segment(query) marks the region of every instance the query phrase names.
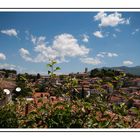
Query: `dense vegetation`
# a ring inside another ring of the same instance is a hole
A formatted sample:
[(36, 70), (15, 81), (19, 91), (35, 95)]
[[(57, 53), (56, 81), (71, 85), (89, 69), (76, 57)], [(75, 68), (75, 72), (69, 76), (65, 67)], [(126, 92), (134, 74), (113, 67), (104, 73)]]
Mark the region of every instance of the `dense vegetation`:
[(15, 70), (4, 69), (0, 69), (0, 71), (3, 71), (9, 74), (10, 73), (18, 74), (17, 73), (17, 71)]
[(125, 72), (126, 73), (130, 74), (131, 76), (134, 75), (140, 76), (140, 66), (131, 67), (121, 66), (119, 67), (103, 67), (102, 69), (108, 70), (109, 69), (116, 70), (120, 70)]
[(7, 78), (8, 78), (10, 74), (17, 74), (17, 71), (15, 70), (4, 69), (0, 69), (0, 71), (5, 72), (4, 77)]
[[(77, 87), (78, 82), (76, 78), (70, 76), (66, 77), (62, 76), (61, 77), (64, 81), (63, 86), (56, 85), (52, 84), (56, 77), (55, 72), (61, 68), (55, 67), (56, 61), (50, 61), (52, 62), (46, 66), (49, 68), (48, 73), (50, 75), (50, 79), (48, 83), (48, 87), (49, 87), (48, 91), (53, 95), (57, 95), (57, 98), (65, 96), (67, 100), (58, 100), (57, 102), (53, 102), (49, 98), (47, 102), (43, 102), (43, 96), (38, 100), (38, 104), (33, 101), (28, 101), (23, 98), (30, 95), (27, 89), (29, 88), (28, 81), (26, 75), (17, 77), (17, 84), (21, 87), (26, 90), (21, 93), (22, 96), (15, 96), (16, 100), (15, 100), (7, 105), (0, 108), (0, 127), (3, 128), (12, 128), (10, 127), (17, 128), (137, 128), (140, 121), (140, 113), (139, 108), (133, 105), (132, 96), (125, 93), (118, 89), (118, 94), (121, 96), (122, 100), (119, 104), (111, 103), (110, 102), (112, 94), (105, 91), (101, 86), (104, 81), (100, 80), (92, 86), (100, 93), (98, 94), (93, 94), (89, 97), (84, 97), (84, 90), (83, 88), (81, 94), (77, 92), (76, 85)], [(124, 78), (126, 77), (125, 73), (121, 72), (103, 70), (99, 71), (95, 69), (94, 71), (91, 71), (91, 78), (96, 76), (101, 77), (107, 76), (111, 77), (113, 81), (117, 84), (115, 88), (117, 89), (117, 85), (122, 85), (120, 79)], [(111, 80), (110, 82), (105, 82), (110, 86), (114, 86), (114, 84)], [(41, 90), (44, 87), (40, 87), (37, 89)], [(139, 96), (134, 97), (139, 99)]]

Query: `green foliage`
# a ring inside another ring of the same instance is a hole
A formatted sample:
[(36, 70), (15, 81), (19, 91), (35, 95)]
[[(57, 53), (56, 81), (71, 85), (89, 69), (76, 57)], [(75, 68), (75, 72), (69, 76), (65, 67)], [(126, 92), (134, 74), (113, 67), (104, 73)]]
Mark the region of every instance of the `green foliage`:
[(58, 63), (54, 60), (50, 60), (50, 62), (51, 63), (47, 64), (47, 68), (51, 69), (47, 71), (49, 72), (48, 73), (50, 76), (52, 78), (56, 76), (55, 72), (61, 69), (59, 68), (61, 67), (54, 67), (56, 63), (57, 64)]
[(5, 99), (5, 95), (6, 96), (2, 89), (0, 87), (0, 100), (1, 100)]
[(17, 119), (15, 105), (13, 105), (7, 104), (6, 106), (2, 107), (0, 107), (0, 128), (17, 128), (18, 126), (18, 117)]
[(40, 84), (37, 84), (36, 86), (36, 90), (34, 91), (39, 92), (46, 92), (46, 84), (44, 83)]
[(2, 69), (0, 69), (0, 71), (6, 72), (5, 73), (5, 78), (8, 78), (11, 73), (13, 74), (17, 74), (17, 71), (15, 70)]
[[(48, 73), (50, 76), (49, 83), (48, 81), (49, 92), (51, 92), (57, 97), (56, 101), (52, 101), (51, 98), (44, 102), (44, 98), (42, 97), (38, 99), (38, 103), (31, 101), (26, 101), (23, 97), (27, 97), (30, 93), (28, 84), (29, 78), (28, 80), (29, 74), (19, 75), (17, 78), (17, 85), (21, 88), (21, 92), (17, 94), (14, 90), (15, 95), (14, 95), (18, 100), (12, 104), (8, 104), (0, 108), (0, 127), (3, 128), (135, 128), (140, 121), (140, 111), (138, 107), (133, 107), (134, 103), (131, 97), (126, 94), (120, 90), (116, 90), (123, 100), (123, 102), (113, 103), (113, 104), (109, 101), (113, 95), (101, 86), (106, 84), (108, 87), (117, 89), (116, 86), (123, 86), (122, 79), (126, 76), (124, 73), (112, 70), (100, 70), (96, 69), (91, 72), (91, 77), (103, 77), (102, 80), (97, 80), (92, 86), (96, 93), (91, 94), (89, 98), (85, 97), (85, 93), (84, 86), (82, 86), (82, 90), (80, 94), (77, 90), (78, 80), (72, 75), (66, 76), (62, 76), (63, 84), (56, 84), (55, 81), (57, 77), (55, 72), (61, 68), (55, 66), (57, 61), (51, 60), (50, 64), (47, 65), (47, 68), (49, 68)], [(46, 85), (40, 84), (42, 85), (38, 85), (38, 90), (43, 92)], [(72, 100), (65, 100), (60, 101), (59, 99), (62, 95), (66, 95), (63, 97), (68, 97)], [(110, 80), (104, 80), (104, 76), (108, 76)], [(22, 98), (17, 98), (18, 97), (22, 97)], [(79, 96), (81, 93), (81, 97)]]
[(19, 86), (21, 89), (20, 93), (19, 91), (18, 93), (16, 90), (15, 88), (13, 92), (14, 93), (13, 98), (15, 101), (15, 98), (20, 97), (24, 97), (31, 96), (32, 92), (31, 88), (29, 87), (27, 78), (25, 78), (29, 76), (25, 73), (26, 74), (20, 75), (19, 74), (16, 80), (16, 84), (18, 88)]
[(113, 76), (115, 80), (119, 80), (121, 78), (126, 76), (127, 75), (123, 72), (111, 69), (96, 69), (98, 68), (91, 70), (90, 75), (90, 77), (98, 77), (102, 78), (106, 76), (106, 77), (110, 77), (113, 78)]
[(61, 92), (61, 87), (56, 86), (56, 79), (54, 79), (58, 77), (57, 76), (55, 72), (61, 69), (59, 68), (61, 67), (55, 67), (55, 63), (56, 64), (58, 63), (54, 60), (50, 60), (50, 62), (51, 63), (47, 64), (48, 72), (49, 77), (50, 75), (49, 81), (47, 87), (48, 85), (48, 92), (52, 94), (56, 94), (56, 96), (60, 95), (62, 93), (58, 93)]
[[(34, 107), (35, 108), (25, 115), (24, 111), (26, 103), (25, 101), (21, 101), (11, 106), (8, 105), (0, 109), (0, 126), (1, 128), (5, 128), (9, 127), (10, 128), (14, 127), (25, 128), (111, 128), (126, 128), (131, 127), (133, 128), (136, 123), (139, 122), (140, 118), (140, 113), (139, 109), (135, 108), (131, 108), (130, 111), (136, 114), (133, 121), (126, 121), (124, 117), (127, 117), (129, 112), (125, 103), (120, 103), (122, 104), (118, 105), (113, 104), (113, 108), (111, 110), (110, 105), (108, 105), (105, 98), (101, 95), (95, 95), (94, 98), (89, 98), (92, 100), (86, 100), (88, 101), (77, 99), (79, 100), (73, 100), (69, 102), (65, 101), (59, 101), (53, 104), (49, 101), (45, 103), (43, 103), (43, 98), (39, 98), (41, 99), (37, 102), (41, 102), (41, 106), (36, 106), (34, 102), (30, 102), (29, 105)], [(111, 113), (113, 115), (108, 115)], [(17, 108), (17, 110), (14, 109)]]
[(59, 76), (60, 80), (64, 80), (65, 78), (65, 76), (63, 75), (61, 75)]

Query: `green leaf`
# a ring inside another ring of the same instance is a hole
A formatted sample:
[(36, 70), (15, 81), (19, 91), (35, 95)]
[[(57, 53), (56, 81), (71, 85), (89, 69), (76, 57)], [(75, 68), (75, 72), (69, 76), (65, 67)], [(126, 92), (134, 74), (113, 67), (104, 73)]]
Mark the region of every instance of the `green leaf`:
[(53, 65), (57, 63), (56, 61), (52, 60), (51, 64), (52, 62), (52, 66)]
[(105, 122), (101, 122), (100, 125), (102, 128), (108, 127), (109, 123), (109, 121), (103, 121)]
[(53, 73), (52, 72), (52, 77), (55, 77), (57, 75)]
[(33, 111), (29, 113), (29, 115), (33, 115), (33, 116), (38, 114), (34, 111)]
[(116, 122), (117, 127), (122, 128), (124, 127), (120, 124), (118, 123), (117, 123)]
[(121, 103), (120, 106), (122, 109), (125, 105), (125, 103)]
[(135, 107), (132, 107), (131, 110), (132, 112), (137, 113), (140, 111)]
[(38, 99), (38, 103), (41, 102), (43, 102), (43, 100), (44, 99), (40, 98)]
[(115, 80), (119, 80), (119, 78), (117, 76), (113, 78), (115, 78)]
[(79, 81), (75, 78), (73, 78), (72, 81), (73, 86), (77, 86), (78, 82)]
[(47, 64), (47, 67), (52, 67), (52, 64)]
[(26, 81), (26, 78), (24, 76), (20, 76), (20, 79)]
[(48, 74), (52, 73), (50, 72), (52, 71), (48, 71)]
[(55, 70), (56, 71), (57, 70), (61, 70), (61, 68), (60, 67), (56, 67)]

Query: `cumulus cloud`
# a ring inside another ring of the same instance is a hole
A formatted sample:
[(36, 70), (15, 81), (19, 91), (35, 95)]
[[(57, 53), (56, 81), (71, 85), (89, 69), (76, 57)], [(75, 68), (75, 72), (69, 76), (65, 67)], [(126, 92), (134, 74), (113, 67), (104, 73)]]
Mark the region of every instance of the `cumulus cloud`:
[(31, 61), (32, 62), (33, 61), (31, 57), (30, 58), (30, 54), (29, 51), (23, 48), (22, 47), (19, 51), (22, 58), (26, 60), (27, 61)]
[(1, 53), (0, 54), (0, 60), (6, 60), (6, 58), (5, 54)]
[(117, 53), (107, 52), (101, 52), (97, 54), (97, 57), (101, 57), (104, 58), (105, 56), (108, 57), (117, 57), (119, 55)]
[(86, 57), (84, 58), (80, 58), (80, 59), (82, 63), (96, 65), (101, 64), (101, 61), (97, 58)]
[(118, 55), (119, 54), (113, 53), (108, 52), (107, 55), (109, 57), (117, 57)]
[(46, 38), (45, 36), (36, 37), (32, 35), (31, 36), (31, 42), (35, 45), (36, 44), (40, 44), (44, 43), (44, 42)]
[(59, 56), (71, 56), (69, 57), (74, 56), (84, 56), (88, 54), (89, 53), (89, 49), (82, 45), (79, 45), (77, 39), (73, 37), (75, 36), (68, 34), (64, 33), (66, 34), (60, 34), (62, 35), (55, 36), (53, 43), (52, 48), (58, 52), (59, 54)]
[(89, 36), (85, 34), (83, 34), (82, 37), (82, 41), (84, 42), (88, 42), (89, 40)]
[(104, 37), (101, 31), (96, 31), (92, 34), (95, 36), (99, 38), (103, 38)]
[(84, 46), (79, 44), (77, 39), (72, 35), (70, 34), (65, 33), (63, 34), (62, 34), (55, 36), (53, 42), (51, 43), (53, 44), (48, 46), (46, 42), (45, 43), (46, 38), (42, 36), (40, 37), (33, 37), (33, 35), (31, 40), (34, 45), (35, 45), (34, 50), (37, 54), (38, 55), (34, 58), (31, 57), (29, 51), (23, 48), (20, 49), (20, 53), (21, 57), (27, 61), (36, 62), (48, 62), (49, 59), (54, 59), (58, 62), (69, 62), (66, 59), (66, 57), (77, 57), (77, 56), (81, 57), (85, 57), (89, 52), (89, 48), (88, 48)]
[(95, 22), (96, 21), (100, 21), (99, 27), (105, 27), (109, 26), (114, 27), (120, 24), (129, 24), (130, 22), (130, 18), (128, 19), (123, 18), (121, 13), (115, 12), (111, 14), (108, 14), (104, 12), (100, 12), (95, 16), (94, 17)]
[(135, 35), (138, 31), (139, 33), (140, 29), (138, 28), (136, 29), (130, 34)]
[(98, 56), (97, 57), (105, 58), (104, 57), (106, 56), (104, 54), (100, 53), (96, 55)]
[(132, 65), (134, 63), (132, 61), (128, 60), (122, 62), (124, 63), (122, 64), (127, 65)]
[(31, 36), (31, 42), (34, 44), (36, 44), (36, 37), (32, 35)]
[(8, 29), (4, 30), (1, 30), (1, 33), (5, 34), (9, 36), (13, 36), (17, 37), (18, 33), (17, 33), (16, 29)]
[(46, 62), (50, 59), (56, 59), (58, 56), (58, 52), (57, 54), (56, 50), (52, 49), (52, 47), (48, 46), (48, 47), (44, 44), (40, 45), (37, 45), (34, 49), (34, 51), (38, 53), (38, 55), (34, 58), (34, 62)]

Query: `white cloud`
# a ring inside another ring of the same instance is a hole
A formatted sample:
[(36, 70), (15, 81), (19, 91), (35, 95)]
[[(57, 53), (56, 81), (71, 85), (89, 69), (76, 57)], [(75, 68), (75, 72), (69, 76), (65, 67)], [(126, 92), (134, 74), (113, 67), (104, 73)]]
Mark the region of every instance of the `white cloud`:
[(122, 64), (127, 65), (132, 65), (134, 63), (132, 61), (128, 60), (122, 62), (124, 63)]
[(17, 33), (16, 29), (9, 29), (5, 30), (1, 30), (1, 33), (5, 34), (9, 36), (13, 36), (17, 37), (18, 33)]
[(106, 16), (107, 16), (107, 14), (103, 12), (100, 12), (95, 16), (94, 17), (95, 22), (96, 20), (100, 20)]
[(6, 60), (6, 58), (5, 54), (1, 53), (0, 54), (0, 60)]
[(80, 58), (80, 59), (82, 63), (96, 65), (101, 64), (101, 61), (97, 58), (86, 57), (84, 58)]
[(31, 37), (31, 42), (34, 44), (36, 44), (36, 36), (35, 38), (32, 34)]
[(23, 48), (22, 47), (19, 51), (22, 58), (26, 60), (27, 61), (31, 61), (32, 62), (33, 61), (31, 57), (30, 58), (30, 54), (29, 51)]
[(98, 55), (97, 53), (97, 57), (101, 57), (104, 58), (104, 54), (99, 53)]
[(89, 36), (85, 34), (83, 34), (82, 37), (82, 41), (84, 42), (88, 42), (89, 40)]
[(99, 27), (105, 27), (109, 26), (113, 27), (118, 25), (121, 24), (129, 24), (130, 23), (130, 19), (128, 19), (122, 18), (122, 14), (117, 12), (111, 13), (113, 14), (108, 14), (104, 12), (100, 12), (95, 16), (94, 17), (95, 22), (96, 21), (100, 21)]
[(96, 31), (92, 34), (95, 36), (99, 38), (103, 38), (104, 37), (101, 31)]
[(56, 59), (57, 55), (58, 57), (58, 52), (57, 54), (56, 50), (53, 50), (52, 47), (48, 46), (48, 47), (44, 44), (40, 44), (42, 45), (37, 45), (34, 49), (34, 51), (38, 53), (38, 55), (34, 58), (34, 62), (46, 62), (50, 59)]
[(53, 41), (52, 44), (52, 45), (47, 46), (47, 43), (45, 42), (46, 38), (42, 36), (40, 37), (33, 37), (33, 35), (31, 40), (35, 46), (34, 49), (34, 50), (37, 54), (38, 55), (34, 58), (31, 58), (30, 55), (29, 51), (23, 48), (20, 49), (20, 53), (21, 57), (27, 61), (36, 62), (48, 62), (49, 59), (54, 59), (58, 62), (69, 62), (66, 59), (66, 57), (85, 57), (89, 52), (89, 48), (88, 48), (84, 46), (79, 44), (77, 39), (72, 35), (70, 34), (65, 33), (63, 34), (62, 34), (55, 36)]
[(107, 55), (109, 57), (117, 57), (118, 55), (119, 54), (113, 53), (108, 52)]
[(134, 30), (131, 34), (133, 35), (140, 31), (140, 29), (138, 28)]
[(63, 57), (64, 56), (74, 57), (75, 56), (84, 56), (88, 54), (89, 53), (89, 49), (82, 45), (79, 45), (77, 39), (73, 36), (69, 34), (63, 33), (65, 34), (63, 34), (56, 36), (55, 37), (53, 42), (52, 49), (56, 50), (58, 52), (59, 56)]
[(30, 55), (29, 51), (23, 48), (21, 48), (20, 51), (23, 55)]
[(45, 43), (44, 42), (46, 38), (45, 36), (36, 37), (32, 35), (31, 36), (31, 41), (34, 45), (39, 44)]
[(117, 57), (118, 55), (118, 54), (110, 52), (101, 52), (97, 54), (97, 57), (101, 57), (104, 58), (105, 56), (108, 57)]

